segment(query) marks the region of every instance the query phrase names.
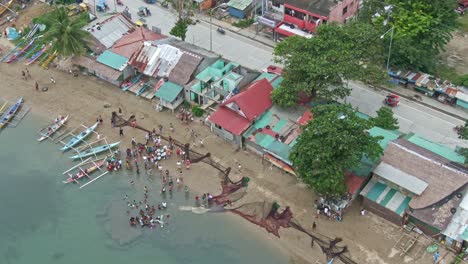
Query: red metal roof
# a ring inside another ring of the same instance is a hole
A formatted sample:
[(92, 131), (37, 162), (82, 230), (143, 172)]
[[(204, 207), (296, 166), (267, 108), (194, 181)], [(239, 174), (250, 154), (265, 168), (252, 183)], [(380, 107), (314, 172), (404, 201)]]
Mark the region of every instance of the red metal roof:
[(363, 177), (359, 177), (349, 172), (345, 172), (344, 174), (345, 176), (346, 184), (348, 188), (349, 193), (353, 194), (359, 190), (363, 184), (363, 183), (365, 180), (365, 178)]
[(209, 118), (210, 121), (220, 126), (225, 130), (229, 131), (231, 133), (237, 135), (241, 135), (250, 125), (250, 121), (245, 118), (239, 115), (239, 114), (225, 106), (220, 106)]
[(263, 113), (272, 106), (272, 101), (270, 95), (273, 90), (273, 88), (270, 83), (267, 79), (264, 78), (250, 84), (248, 88), (244, 91), (232, 97), (223, 103), (222, 106), (226, 106), (234, 102), (240, 109), (239, 109), (246, 117), (250, 121), (252, 121)]
[(309, 111), (305, 111), (303, 115), (301, 117), (298, 122), (298, 124), (302, 126), (303, 125), (309, 124), (307, 123), (312, 120), (313, 120), (313, 114), (308, 110)]
[(166, 38), (166, 36), (159, 34), (153, 32), (143, 27), (137, 27), (134, 31), (129, 34), (125, 35), (114, 44), (111, 50), (113, 52), (123, 56), (129, 58), (139, 49), (144, 41), (153, 41), (162, 39)]

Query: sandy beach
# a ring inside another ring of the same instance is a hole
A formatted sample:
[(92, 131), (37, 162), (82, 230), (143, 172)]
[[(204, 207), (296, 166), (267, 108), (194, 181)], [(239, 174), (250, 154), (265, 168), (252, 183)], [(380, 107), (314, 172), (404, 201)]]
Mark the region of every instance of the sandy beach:
[[(213, 159), (228, 167), (236, 168), (235, 163), (242, 163), (242, 172), (234, 168), (231, 177), (235, 179), (245, 176), (250, 178), (248, 194), (235, 205), (255, 201), (277, 201), (283, 208), (290, 205), (295, 219), (305, 228), (310, 230), (313, 222), (318, 223), (316, 232), (331, 237), (341, 237), (349, 249), (348, 255), (358, 263), (429, 263), (430, 255), (425, 255), (418, 259), (414, 259), (409, 256), (399, 257), (393, 249), (401, 235), (401, 229), (371, 214), (359, 216), (359, 201), (354, 201), (353, 206), (345, 213), (343, 222), (336, 222), (322, 218), (316, 219), (313, 203), (316, 198), (315, 194), (294, 177), (275, 168), (255, 154), (241, 150), (210, 133), (209, 129), (198, 119), (188, 125), (183, 124), (169, 111), (158, 112), (154, 110), (152, 102), (135, 96), (92, 76), (74, 76), (68, 73), (57, 71), (53, 69), (45, 70), (35, 65), (28, 68), (31, 74), (31, 80), (21, 80), (21, 72), (26, 67), (21, 63), (8, 64), (2, 63), (0, 67), (0, 99), (11, 101), (23, 96), (32, 113), (51, 120), (59, 114), (71, 116), (67, 126), (92, 125), (100, 114), (104, 120), (104, 125), (99, 127), (98, 132), (110, 142), (121, 141), (120, 149), (124, 150), (131, 145), (131, 138), (135, 137), (138, 141), (143, 142), (146, 134), (142, 131), (128, 127), (124, 128), (124, 136), (120, 138), (118, 128), (112, 128), (110, 120), (112, 111), (117, 111), (120, 107), (125, 118), (135, 114), (139, 125), (149, 129), (156, 128), (160, 125), (164, 126), (163, 133), (183, 142), (190, 142), (195, 150), (201, 153), (211, 152)], [(279, 239), (238, 216), (233, 215), (232, 220), (241, 225), (249, 232), (254, 233), (281, 250), (291, 258), (291, 263), (326, 263), (325, 257), (318, 246), (311, 248), (309, 237), (292, 229), (281, 229)], [(200, 193), (210, 192), (216, 194), (220, 192), (219, 176), (217, 171), (205, 164), (199, 163), (193, 166), (188, 177), (184, 179), (191, 189)], [(42, 87), (49, 87), (47, 92), (35, 91), (35, 81)], [(191, 128), (197, 133), (195, 143), (191, 142), (190, 133)], [(8, 50), (6, 40), (2, 38), (0, 44), (3, 50)], [(169, 134), (169, 123), (174, 123), (175, 131)], [(199, 138), (204, 140), (204, 148), (198, 145)], [(50, 84), (50, 76), (56, 80), (56, 84)]]

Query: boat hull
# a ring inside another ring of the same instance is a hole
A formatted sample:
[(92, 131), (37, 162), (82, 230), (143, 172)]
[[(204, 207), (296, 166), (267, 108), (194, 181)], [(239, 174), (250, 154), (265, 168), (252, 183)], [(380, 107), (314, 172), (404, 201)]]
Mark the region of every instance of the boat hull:
[(63, 151), (69, 150), (70, 149), (81, 142), (84, 139), (88, 136), (95, 130), (99, 123), (100, 122), (96, 122), (94, 125), (81, 132), (81, 133), (74, 137), (62, 148), (60, 149)]
[(0, 122), (0, 129), (1, 129), (6, 126), (9, 122), (14, 116), (19, 109), (23, 101), (23, 98), (21, 98), (1, 117)]
[[(69, 178), (65, 181), (62, 182), (66, 184), (71, 183), (72, 183), (82, 178), (88, 176), (81, 170), (73, 176)], [(88, 175), (99, 169), (104, 164), (105, 160), (103, 160), (93, 164), (93, 165), (87, 168), (86, 167), (87, 173)]]
[(46, 133), (41, 133), (42, 136), (37, 140), (40, 142), (48, 138), (52, 135), (65, 124), (68, 119), (69, 116), (67, 114), (67, 116), (63, 118), (63, 119), (56, 123), (50, 124), (51, 125), (47, 126), (51, 128), (51, 131)]
[(70, 157), (72, 159), (76, 159), (83, 158), (100, 153), (111, 149), (117, 146), (121, 142), (117, 142), (111, 144), (103, 145), (96, 147), (80, 153), (80, 154)]

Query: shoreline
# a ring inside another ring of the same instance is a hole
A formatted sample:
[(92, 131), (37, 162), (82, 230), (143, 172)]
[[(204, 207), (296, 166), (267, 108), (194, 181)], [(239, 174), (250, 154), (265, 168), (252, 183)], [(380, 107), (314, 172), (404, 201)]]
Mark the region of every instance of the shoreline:
[[(313, 221), (317, 222), (317, 231), (331, 237), (341, 237), (349, 249), (348, 255), (358, 263), (371, 263), (369, 259), (378, 261), (374, 263), (401, 263), (402, 260), (388, 255), (388, 250), (395, 245), (395, 241), (381, 235), (383, 234), (400, 232), (400, 228), (370, 214), (364, 218), (359, 215), (359, 202), (355, 201), (344, 217), (344, 221), (339, 223), (323, 219), (315, 219), (315, 211), (312, 205), (316, 195), (294, 177), (275, 168), (268, 163), (262, 161), (261, 157), (253, 153), (241, 150), (213, 134), (197, 119), (189, 125), (184, 125), (169, 111), (156, 112), (149, 101), (126, 92), (93, 76), (82, 76), (74, 77), (68, 73), (52, 70), (45, 70), (35, 65), (28, 67), (33, 79), (26, 81), (21, 79), (21, 71), (25, 69), (24, 65), (19, 63), (9, 64), (0, 63), (0, 99), (12, 101), (21, 96), (25, 96), (25, 103), (31, 107), (31, 113), (47, 120), (54, 118), (59, 114), (71, 114), (67, 126), (89, 125), (94, 123), (98, 115), (102, 115), (105, 123), (97, 129), (98, 133), (106, 136), (108, 142), (121, 141), (121, 150), (130, 145), (132, 135), (141, 143), (145, 137), (145, 132), (124, 126), (124, 136), (120, 138), (118, 128), (112, 129), (110, 124), (111, 112), (122, 108), (124, 118), (135, 115), (139, 125), (149, 129), (157, 128), (160, 123), (164, 128), (163, 134), (167, 136), (169, 124), (174, 123), (175, 131), (172, 136), (182, 142), (190, 142), (190, 129), (194, 129), (198, 138), (203, 138), (205, 145), (202, 149), (196, 144), (191, 147), (196, 151), (202, 153), (210, 152), (213, 159), (228, 167), (236, 168), (235, 163), (242, 163), (242, 175), (250, 178), (247, 195), (235, 205), (255, 201), (277, 201), (283, 208), (289, 205), (297, 222), (309, 230)], [(263, 238), (266, 242), (273, 244), (298, 264), (307, 263), (315, 264), (317, 259), (323, 262), (324, 255), (317, 246), (311, 248), (309, 237), (290, 228), (280, 230), (280, 239), (272, 238), (264, 229), (254, 225), (244, 219), (235, 218), (231, 218)], [(208, 174), (202, 162), (191, 167), (196, 168), (201, 165), (202, 174), (185, 180), (191, 189), (200, 193), (208, 192), (218, 194), (221, 186), (217, 170), (210, 168)], [(48, 92), (36, 92), (34, 86), (36, 80), (40, 87), (49, 87)], [(240, 173), (233, 168), (232, 178), (240, 177)], [(56, 81), (56, 85), (51, 85), (49, 80), (52, 75)], [(110, 104), (111, 108), (104, 108), (104, 104)], [(6, 39), (1, 39), (0, 44), (5, 43)], [(426, 263), (417, 261), (414, 263)]]
[[(5, 91), (4, 86), (0, 87), (1, 94), (0, 99), (11, 101), (17, 96), (24, 96), (26, 105), (31, 106), (31, 115), (45, 122), (44, 127), (53, 120), (53, 116), (70, 114), (66, 126), (75, 127), (81, 124), (88, 125), (92, 124), (98, 115), (102, 115), (104, 122), (96, 131), (102, 136), (106, 137), (109, 142), (123, 139), (118, 136), (118, 128), (111, 128), (110, 123), (111, 112), (121, 107), (123, 111), (124, 118), (128, 118), (131, 114), (135, 114), (138, 124), (150, 130), (149, 124), (153, 123), (155, 128), (159, 124), (149, 111), (153, 111), (157, 115), (165, 115), (162, 121), (164, 127), (168, 129), (170, 121), (174, 124), (175, 130), (173, 137), (182, 142), (188, 142), (189, 136), (188, 128), (194, 128), (200, 137), (206, 138), (212, 136), (200, 130), (210, 130), (197, 120), (188, 125), (183, 125), (179, 123), (175, 116), (168, 112), (157, 112), (149, 107), (150, 102), (137, 97), (132, 94), (123, 92), (119, 89), (92, 76), (84, 76), (74, 77), (66, 73), (42, 69), (36, 66), (28, 67), (33, 79), (26, 81), (20, 79), (20, 74), (18, 74), (18, 82), (21, 82), (21, 88), (26, 84), (30, 84), (31, 88), (30, 92), (17, 89), (10, 89)], [(63, 99), (70, 97), (71, 94), (66, 95), (66, 89), (71, 88), (71, 93), (80, 94), (80, 101), (97, 101), (92, 99), (93, 95), (82, 94), (83, 90), (79, 91), (72, 88), (71, 83), (62, 84), (67, 80), (72, 81), (81, 80), (104, 85), (98, 90), (105, 89), (107, 93), (119, 93), (112, 98), (108, 97), (105, 99), (116, 99), (117, 103), (101, 101), (99, 106), (86, 105), (85, 109), (80, 109), (81, 103), (75, 99), (72, 103), (65, 103)], [(195, 179), (189, 176), (184, 178), (184, 182), (195, 192), (199, 194), (206, 192), (217, 194), (221, 193), (221, 179), (217, 170), (206, 164), (200, 162), (193, 165), (190, 172), (201, 166), (201, 170), (213, 172), (212, 174), (198, 176), (203, 179)], [(293, 253), (277, 238), (259, 227), (232, 213), (228, 213), (230, 222), (234, 223), (243, 229), (260, 237), (263, 241), (281, 252), (281, 254), (291, 259), (295, 259), (295, 263), (313, 263), (304, 261), (296, 262), (300, 257)], [(130, 144), (130, 140), (133, 135), (139, 142), (143, 141), (145, 135), (143, 131), (124, 126), (125, 135), (120, 146), (122, 153)], [(48, 86), (49, 90), (45, 92), (35, 92), (34, 87), (34, 76), (38, 76), (40, 72), (47, 73), (52, 73), (57, 82), (55, 85), (47, 84), (49, 77), (43, 73), (39, 79), (40, 87)], [(206, 143), (204, 148), (194, 147), (197, 152), (207, 153), (209, 148)], [(122, 95), (124, 100), (128, 99), (134, 105), (126, 106), (122, 101)], [(0, 64), (0, 72), (4, 72), (4, 68), (11, 65)], [(104, 108), (103, 104), (111, 103), (111, 108)], [(231, 177), (238, 177), (232, 170)], [(3, 81), (1, 76), (0, 81)]]

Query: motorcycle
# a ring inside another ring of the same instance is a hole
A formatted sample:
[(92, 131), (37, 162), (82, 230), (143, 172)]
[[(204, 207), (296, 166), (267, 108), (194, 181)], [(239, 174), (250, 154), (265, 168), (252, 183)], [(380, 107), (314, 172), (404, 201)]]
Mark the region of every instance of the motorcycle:
[(224, 29), (222, 27), (218, 27), (217, 30), (217, 32), (223, 35), (226, 33)]

